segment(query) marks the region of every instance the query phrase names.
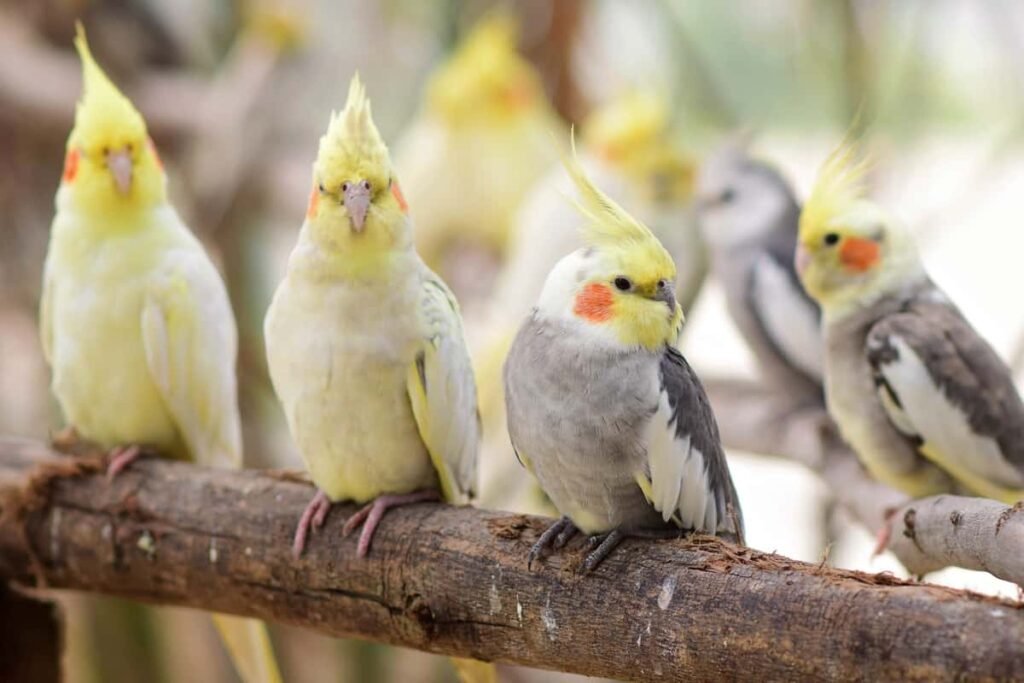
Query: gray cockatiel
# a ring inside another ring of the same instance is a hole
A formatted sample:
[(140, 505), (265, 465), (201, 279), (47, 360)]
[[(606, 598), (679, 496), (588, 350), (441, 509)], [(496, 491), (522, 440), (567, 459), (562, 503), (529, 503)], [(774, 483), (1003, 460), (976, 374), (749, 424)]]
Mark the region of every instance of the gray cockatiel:
[(927, 277), (910, 235), (880, 207), (862, 198), (863, 163), (855, 163), (853, 150), (848, 146), (840, 148), (826, 163), (801, 216), (797, 268), (806, 289), (821, 304), (824, 316), (827, 407), (845, 438), (876, 478), (916, 498), (961, 489), (1010, 504), (1024, 498), (1024, 407), (1007, 366), (935, 284)]
[(823, 372), (820, 314), (817, 304), (803, 291), (793, 264), (800, 208), (790, 186), (775, 168), (748, 156), (739, 146), (727, 145), (703, 166), (698, 182), (698, 222), (711, 256), (713, 276), (722, 284), (731, 317), (751, 349), (767, 378), (782, 383), (791, 389), (819, 393)]
[(581, 196), (579, 208), (588, 220), (583, 230), (586, 246), (561, 259), (548, 276), (539, 301), (514, 340), (504, 368), (509, 433), (517, 454), (564, 517), (544, 533), (531, 552), (531, 560), (550, 546), (561, 547), (578, 529), (601, 543), (587, 558), (584, 567), (591, 571), (624, 537), (678, 535), (683, 528), (709, 533), (729, 532), (742, 541), (743, 529), (739, 505), (719, 438), (717, 425), (701, 383), (680, 353), (673, 348), (683, 317), (673, 292), (675, 269), (670, 255), (653, 235), (589, 182), (575, 158), (565, 162)]

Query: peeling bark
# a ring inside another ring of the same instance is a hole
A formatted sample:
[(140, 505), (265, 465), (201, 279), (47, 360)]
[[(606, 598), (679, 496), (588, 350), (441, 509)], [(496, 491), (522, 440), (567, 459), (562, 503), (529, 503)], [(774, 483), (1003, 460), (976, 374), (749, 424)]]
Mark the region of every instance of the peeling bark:
[(499, 512), (427, 504), (394, 510), (384, 519), (368, 559), (355, 557), (355, 538), (342, 539), (340, 529), (354, 506), (337, 505), (299, 562), (290, 557), (291, 533), (312, 491), (310, 485), (270, 473), (221, 471), (159, 460), (142, 460), (109, 484), (96, 461), (57, 456), (38, 443), (0, 441), (0, 576), (19, 583), (89, 591), (157, 603), (189, 606), (299, 625), (328, 635), (362, 638), (434, 652), (626, 680), (937, 680), (953, 678), (1024, 678), (1024, 613), (1011, 603), (951, 589), (811, 565), (701, 537), (672, 541), (628, 541), (590, 576), (581, 576), (582, 540), (529, 572), (525, 555), (548, 520)]

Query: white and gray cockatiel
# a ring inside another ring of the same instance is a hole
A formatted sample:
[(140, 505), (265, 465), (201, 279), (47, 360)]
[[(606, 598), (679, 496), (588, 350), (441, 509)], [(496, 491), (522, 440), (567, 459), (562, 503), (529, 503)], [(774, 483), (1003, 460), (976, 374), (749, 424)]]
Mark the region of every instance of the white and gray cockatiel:
[(687, 528), (705, 533), (729, 532), (742, 541), (743, 529), (739, 504), (720, 442), (717, 425), (701, 383), (674, 345), (682, 324), (682, 312), (674, 297), (675, 268), (670, 255), (652, 234), (588, 181), (575, 158), (565, 161), (580, 194), (580, 209), (587, 219), (583, 229), (585, 246), (562, 258), (548, 276), (537, 305), (515, 336), (504, 370), (509, 434), (520, 461), (532, 472), (563, 518), (546, 531), (531, 552), (531, 561), (549, 546), (560, 547), (578, 530), (595, 537), (601, 544), (585, 559), (585, 571), (593, 570), (624, 537), (673, 535)]
[(277, 290), (264, 322), (270, 375), (293, 437), (318, 490), (295, 531), (295, 554), (301, 554), (309, 528), (320, 527), (332, 502), (348, 500), (369, 504), (347, 521), (345, 534), (365, 522), (357, 549), (360, 556), (367, 554), (375, 527), (388, 507), (431, 499), (463, 502), (475, 488), (479, 428), (474, 380), (455, 299), (442, 281), (424, 265), (415, 251), (408, 209), (391, 166), (388, 151), (373, 122), (365, 91), (357, 75), (352, 81), (345, 110), (333, 115), (315, 161), (309, 208), (285, 278)]
[(1006, 365), (927, 275), (910, 234), (888, 212), (863, 197), (864, 162), (856, 162), (854, 147), (844, 144), (828, 159), (801, 215), (797, 269), (808, 292), (821, 304), (824, 316), (826, 403), (842, 434), (875, 478), (916, 498), (960, 489), (1011, 504), (1024, 498), (1024, 406)]
[(712, 274), (724, 289), (729, 314), (752, 351), (765, 378), (793, 391), (820, 395), (823, 372), (823, 354), (819, 307), (803, 290), (795, 270), (793, 259), (796, 247), (800, 207), (789, 184), (774, 167), (752, 158), (739, 145), (727, 144), (703, 165), (698, 180), (697, 216), (700, 229), (711, 255)]

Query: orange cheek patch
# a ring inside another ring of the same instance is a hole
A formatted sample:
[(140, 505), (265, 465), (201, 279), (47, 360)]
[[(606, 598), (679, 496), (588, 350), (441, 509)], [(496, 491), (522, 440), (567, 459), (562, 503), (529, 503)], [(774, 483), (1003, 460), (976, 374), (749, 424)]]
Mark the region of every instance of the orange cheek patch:
[(314, 184), (311, 190), (308, 202), (306, 214), (306, 219), (311, 219), (316, 215), (320, 198), (320, 194), (317, 186)]
[(880, 259), (880, 247), (878, 243), (870, 239), (856, 238), (851, 237), (844, 240), (840, 248), (839, 256), (842, 264), (851, 270), (859, 272), (867, 271), (875, 265)]
[(611, 318), (612, 312), (613, 295), (609, 287), (594, 283), (585, 286), (576, 298), (573, 310), (575, 315), (591, 322), (604, 322)]
[(152, 139), (147, 137), (147, 146), (155, 161), (159, 169), (163, 171), (164, 167), (162, 161), (158, 153), (155, 145)]
[(80, 156), (78, 149), (72, 148), (66, 155), (62, 178), (64, 182), (71, 183), (75, 178), (78, 171)]
[(391, 193), (397, 202), (402, 213), (408, 213), (408, 206), (400, 187), (398, 181), (393, 179), (391, 183)]

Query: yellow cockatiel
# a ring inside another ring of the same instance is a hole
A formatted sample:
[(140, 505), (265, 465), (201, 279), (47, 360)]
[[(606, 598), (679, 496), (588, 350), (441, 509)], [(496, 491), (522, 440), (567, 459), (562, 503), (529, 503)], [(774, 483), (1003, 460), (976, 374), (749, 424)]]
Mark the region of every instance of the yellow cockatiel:
[[(81, 27), (75, 42), (83, 63), (84, 91), (68, 141), (45, 268), (41, 313), (42, 344), (53, 373), (53, 389), (68, 421), (81, 436), (112, 450), (111, 476), (136, 458), (141, 447), (153, 448), (162, 455), (225, 467), (241, 467), (242, 456), (235, 373), (236, 329), (224, 284), (202, 247), (167, 200), (166, 178), (142, 116), (111, 82), (93, 59)], [(219, 615), (214, 619), (244, 681), (280, 681), (265, 627), (257, 621)]]
[[(373, 122), (370, 103), (358, 75), (352, 79), (344, 111), (332, 115), (314, 164), (307, 215), (283, 279), (264, 320), (267, 355), (272, 381), (294, 439), (318, 490), (298, 523), (293, 550), (300, 557), (310, 528), (320, 528), (333, 501), (352, 500), (367, 505), (345, 523), (344, 536), (363, 525), (356, 552), (362, 557), (369, 551), (375, 529), (389, 507), (430, 500), (465, 501), (475, 488), (479, 427), (475, 386), (456, 301), (442, 280), (423, 264), (414, 248), (408, 208), (390, 162), (388, 151)], [(494, 667), (469, 660), (454, 660), (464, 681), (494, 681)]]
[(423, 108), (398, 142), (395, 163), (410, 205), (416, 210), (416, 247), (430, 268), (441, 269), (447, 251), (456, 243), (484, 247), (500, 256), (505, 252), (515, 212), (525, 194), (559, 157), (554, 135), (562, 126), (546, 97), (539, 74), (517, 51), (517, 25), (510, 16), (498, 13), (482, 20), (460, 43), (452, 55), (433, 72), (427, 84)]

